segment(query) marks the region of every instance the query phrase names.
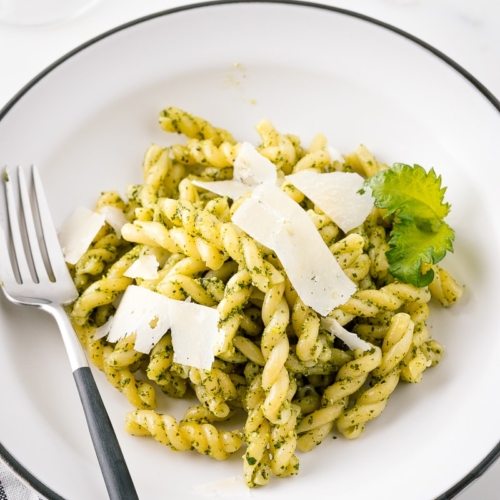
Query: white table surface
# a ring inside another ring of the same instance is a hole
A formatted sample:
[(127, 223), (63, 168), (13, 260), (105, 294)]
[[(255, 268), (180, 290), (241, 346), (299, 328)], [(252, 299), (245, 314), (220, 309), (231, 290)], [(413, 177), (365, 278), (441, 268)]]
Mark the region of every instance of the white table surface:
[[(499, 99), (500, 97), (500, 0), (321, 0), (326, 4), (359, 12), (397, 27), (425, 41), (449, 56), (474, 76)], [(26, 26), (0, 25), (0, 109), (21, 88), (53, 61), (87, 40), (121, 24), (151, 13), (193, 2), (178, 0), (102, 0), (100, 4), (75, 19), (53, 25), (43, 26)], [(456, 500), (498, 500), (500, 496), (500, 461), (497, 461), (489, 470), (457, 496)]]

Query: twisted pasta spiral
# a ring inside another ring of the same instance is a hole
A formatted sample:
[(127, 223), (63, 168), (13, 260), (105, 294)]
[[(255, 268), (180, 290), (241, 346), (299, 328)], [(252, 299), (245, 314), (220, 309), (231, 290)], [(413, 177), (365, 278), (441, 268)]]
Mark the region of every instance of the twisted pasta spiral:
[(171, 370), (173, 363), (173, 350), (171, 334), (169, 333), (162, 337), (156, 346), (152, 349), (146, 371), (148, 378), (157, 383), (163, 392), (173, 397), (183, 397), (187, 389), (187, 384), (185, 379)]
[(350, 396), (360, 389), (367, 379), (370, 373), (378, 367), (382, 360), (382, 353), (380, 348), (375, 347), (370, 351), (364, 352), (358, 349), (355, 353), (355, 359), (347, 363), (341, 367), (336, 377), (335, 382), (324, 391), (321, 402), (321, 408), (302, 419), (297, 429), (299, 434), (298, 447), (303, 451), (309, 451), (314, 447), (322, 442), (325, 437), (331, 430), (335, 421), (347, 405)]
[(224, 292), (224, 296), (217, 306), (219, 313), (219, 330), (221, 334), (218, 343), (215, 348), (215, 353), (220, 356), (225, 354), (230, 355), (234, 354), (234, 347), (232, 343), (234, 337), (241, 324), (242, 318), (241, 312), (244, 306), (250, 298), (252, 281), (250, 273), (246, 270), (242, 270), (233, 275), (227, 283)]
[(112, 265), (105, 276), (86, 288), (74, 304), (71, 311), (70, 316), (75, 323), (84, 324), (93, 310), (100, 306), (112, 303), (134, 280), (123, 275), (133, 262), (138, 256), (140, 251), (140, 247), (136, 246)]
[(277, 424), (272, 427), (270, 443), (270, 451), (272, 456), (271, 461), (271, 469), (274, 475), (281, 477), (285, 477), (298, 474), (299, 466), (299, 460), (294, 454), (297, 444), (297, 429), (296, 431), (297, 420), (300, 413), (300, 406), (292, 404), (290, 408), (290, 416), (287, 422)]
[(103, 370), (109, 382), (123, 393), (132, 405), (137, 408), (148, 409), (154, 409), (156, 406), (154, 387), (148, 382), (137, 379), (134, 375), (134, 365), (141, 361), (142, 354), (135, 351), (133, 348), (135, 341), (135, 335), (131, 335), (117, 342), (114, 348), (106, 346), (103, 353)]
[(316, 361), (321, 354), (323, 345), (318, 341), (320, 324), (320, 319), (313, 309), (305, 305), (301, 299), (297, 298), (293, 307), (291, 319), (294, 330), (298, 337), (298, 341), (296, 347), (296, 353), (299, 359), (303, 361)]
[(178, 422), (174, 417), (157, 413), (153, 410), (137, 410), (126, 414), (125, 429), (131, 434), (138, 436), (152, 436), (159, 442), (169, 447), (175, 451), (183, 451), (192, 450), (219, 460), (224, 460), (237, 451), (243, 443), (243, 435), (241, 431), (218, 431), (216, 427), (209, 423), (200, 424), (190, 420)]
[(433, 265), (432, 268), (434, 272), (434, 278), (429, 287), (431, 294), (445, 307), (449, 307), (458, 301), (461, 297), (463, 293), (463, 289), (458, 284), (455, 280), (448, 272), (437, 265)]
[(168, 107), (159, 112), (159, 122), (162, 129), (168, 132), (182, 133), (188, 137), (201, 140), (211, 140), (217, 146), (225, 141), (231, 143), (235, 142), (231, 134), (227, 131), (223, 129), (215, 127), (202, 118), (194, 116), (176, 107)]
[(270, 160), (285, 174), (290, 174), (300, 154), (297, 147), (297, 141), (292, 137), (279, 133), (271, 123), (267, 120), (263, 120), (255, 127), (261, 138), (262, 144), (259, 148), (259, 152)]
[(262, 335), (261, 348), (266, 363), (262, 375), (262, 386), (267, 395), (262, 406), (263, 415), (273, 424), (278, 424), (286, 423), (291, 417), (290, 399), (288, 399), (288, 392), (290, 384), (290, 378), (285, 363), (287, 359), (289, 350), (289, 344), (286, 331), (290, 318), (290, 311), (284, 296), (284, 283), (280, 283), (272, 288), (265, 296), (262, 312), (265, 328)]
[(270, 423), (263, 414), (262, 407), (265, 400), (265, 392), (262, 387), (262, 375), (259, 371), (258, 367), (249, 363), (245, 369), (245, 375), (249, 382), (248, 390), (245, 400), (245, 405), (248, 415), (244, 428), (245, 440), (247, 444), (246, 452), (243, 457), (243, 469), (245, 482), (249, 487), (253, 487), (257, 485), (263, 486), (269, 481), (271, 470), (271, 462), (269, 452), (269, 447), (271, 436), (271, 427)]
[(406, 303), (412, 302), (421, 303), (428, 302), (431, 297), (428, 288), (418, 288), (412, 285), (400, 283), (391, 283), (377, 290), (375, 289), (360, 290), (351, 296), (346, 303), (340, 306), (328, 315), (334, 318), (343, 326), (356, 317), (372, 317), (383, 311), (395, 311), (401, 307)]
[(400, 376), (400, 364), (408, 352), (412, 342), (414, 325), (409, 315), (405, 313), (398, 313), (391, 320), (391, 324), (382, 346), (382, 359), (380, 364), (373, 372), (374, 385), (365, 391), (357, 398), (354, 406), (342, 412), (336, 422), (338, 430), (346, 437), (350, 439), (358, 437), (363, 431), (366, 423), (380, 415), (386, 406), (390, 395), (398, 384)]
[(207, 140), (189, 139), (185, 145), (174, 145), (171, 149), (172, 155), (178, 162), (190, 165), (198, 164), (211, 166), (217, 168), (232, 167), (241, 145), (223, 141), (220, 145), (216, 146), (213, 140)]
[(140, 189), (140, 202), (142, 206), (147, 209), (153, 207), (158, 199), (166, 194), (164, 184), (166, 178), (171, 167), (171, 161), (168, 149), (152, 144), (147, 150), (143, 162), (143, 172), (144, 182)]
[(261, 251), (255, 242), (232, 223), (223, 223), (220, 228), (222, 240), (225, 248), (231, 258), (242, 268), (246, 269), (251, 276), (253, 285), (264, 293), (268, 292), (273, 285), (284, 281), (282, 274), (267, 260), (263, 256)]

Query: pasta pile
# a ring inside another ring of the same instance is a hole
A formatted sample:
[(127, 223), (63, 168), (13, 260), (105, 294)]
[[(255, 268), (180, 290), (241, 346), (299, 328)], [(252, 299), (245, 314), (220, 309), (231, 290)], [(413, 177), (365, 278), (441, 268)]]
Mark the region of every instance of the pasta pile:
[[(425, 289), (398, 282), (389, 274), (386, 254), (392, 220), (375, 207), (363, 224), (345, 235), (333, 221), (291, 184), (285, 181), (280, 188), (305, 210), (346, 275), (356, 284), (357, 292), (328, 315), (372, 345), (369, 350), (352, 350), (321, 327), (320, 316), (299, 298), (276, 255), (247, 235), (233, 223), (231, 217), (244, 198), (233, 201), (193, 185), (193, 179), (207, 181), (232, 179), (233, 163), (241, 146), (230, 133), (172, 106), (160, 112), (160, 125), (166, 132), (184, 134), (188, 141), (167, 148), (152, 144), (144, 155), (142, 184), (127, 187), (125, 200), (116, 192), (105, 192), (98, 198), (95, 210), (108, 206), (120, 209), (128, 220), (119, 234), (108, 224), (104, 225), (83, 257), (70, 269), (80, 295), (68, 313), (92, 362), (103, 371), (110, 383), (121, 391), (135, 409), (126, 415), (125, 430), (133, 435), (150, 436), (175, 451), (193, 450), (222, 461), (239, 450), (243, 455), (243, 474), (247, 486), (265, 485), (272, 476), (283, 477), (298, 474), (297, 449), (305, 453), (321, 443), (333, 428), (348, 439), (359, 437), (369, 421), (381, 414), (399, 382), (419, 383), (425, 370), (439, 363), (444, 351), (439, 342), (430, 338), (426, 323), (430, 313), (429, 302), (433, 296), (446, 308), (459, 300), (462, 290), (448, 272), (434, 264), (434, 281)], [(223, 338), (210, 371), (174, 363), (171, 333), (167, 331), (148, 355), (134, 350), (135, 334), (113, 343), (93, 335), (115, 313), (114, 301), (133, 283), (177, 300), (190, 300), (218, 310)], [(387, 167), (377, 161), (363, 145), (340, 161), (332, 156), (325, 137), (317, 134), (308, 149), (302, 146), (298, 137), (278, 132), (266, 119), (256, 126), (261, 141), (256, 150), (275, 164), (279, 177), (311, 168), (319, 172), (354, 171), (366, 178)], [(175, 398), (196, 396), (198, 403), (188, 409), (182, 419), (155, 412), (157, 390)], [(126, 270), (142, 255), (154, 255), (160, 263), (158, 279), (145, 279), (124, 277)], [(245, 428), (231, 431), (218, 429), (218, 423), (246, 411)]]

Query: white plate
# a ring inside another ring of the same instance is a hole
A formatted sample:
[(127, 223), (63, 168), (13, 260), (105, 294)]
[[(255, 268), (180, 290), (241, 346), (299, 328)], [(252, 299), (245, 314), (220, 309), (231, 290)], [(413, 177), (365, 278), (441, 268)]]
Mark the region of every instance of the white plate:
[[(127, 183), (139, 181), (142, 156), (149, 143), (171, 144), (175, 139), (162, 132), (157, 124), (157, 112), (167, 105), (176, 105), (231, 131), (240, 140), (258, 141), (253, 125), (267, 117), (279, 130), (299, 135), (306, 145), (317, 132), (325, 133), (334, 147), (347, 154), (363, 142), (384, 162), (416, 163), (439, 171), (448, 187), (447, 198), (453, 206), (449, 222), (457, 230), (455, 253), (446, 258), (445, 265), (466, 288), (463, 302), (449, 310), (435, 308), (431, 333), (447, 347), (441, 365), (425, 373), (422, 384), (400, 386), (382, 415), (369, 424), (359, 440), (329, 439), (310, 454), (300, 454), (301, 466), (299, 477), (272, 481), (264, 488), (251, 490), (250, 498), (263, 499), (278, 496), (291, 500), (332, 491), (338, 499), (431, 500), (451, 489), (450, 496), (464, 485), (463, 478), (496, 455), (495, 447), (500, 441), (498, 388), (500, 384), (500, 337), (497, 325), (500, 237), (498, 184), (493, 181), (500, 134), (500, 105), (474, 79), (428, 47), (391, 28), (353, 14), (319, 6), (284, 3), (233, 3), (200, 5), (164, 13), (129, 24), (90, 42), (55, 64), (19, 94), (0, 114), (0, 163), (5, 164), (39, 164), (57, 225), (78, 205), (91, 206), (100, 190), (123, 189)], [(59, 334), (51, 319), (40, 313), (15, 308), (0, 301), (0, 377), (2, 381), (0, 440), (16, 459), (51, 490), (68, 499), (105, 499), (106, 495)], [(241, 473), (241, 455), (221, 464), (194, 453), (174, 454), (151, 439), (128, 436), (122, 429), (128, 402), (96, 371), (96, 376), (142, 499), (200, 499), (192, 487)]]

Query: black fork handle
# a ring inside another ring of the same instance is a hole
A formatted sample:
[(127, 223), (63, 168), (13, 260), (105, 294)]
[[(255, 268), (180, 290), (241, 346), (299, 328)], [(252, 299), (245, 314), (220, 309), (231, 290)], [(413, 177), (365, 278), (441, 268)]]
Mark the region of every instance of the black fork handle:
[(59, 326), (86, 418), (89, 430), (106, 486), (110, 500), (139, 500), (138, 496), (115, 433), (107, 412), (88, 364), (83, 348), (67, 315), (62, 306), (54, 304), (39, 304), (41, 308), (52, 314)]
[(138, 500), (138, 496), (119, 444), (117, 438), (89, 367), (80, 367), (73, 372), (74, 377), (83, 407), (90, 433), (108, 492), (110, 500)]

